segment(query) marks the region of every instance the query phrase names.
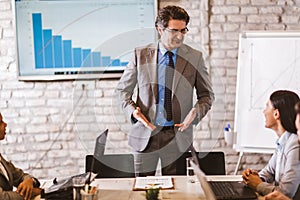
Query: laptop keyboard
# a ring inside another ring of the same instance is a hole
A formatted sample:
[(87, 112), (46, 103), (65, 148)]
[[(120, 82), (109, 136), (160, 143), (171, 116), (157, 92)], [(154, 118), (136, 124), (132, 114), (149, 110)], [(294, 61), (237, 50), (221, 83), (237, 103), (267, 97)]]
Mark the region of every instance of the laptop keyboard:
[(212, 188), (212, 189), (216, 196), (231, 197), (233, 197), (237, 195), (233, 189), (232, 190), (232, 185), (230, 183), (226, 182), (221, 182), (223, 181), (218, 182), (214, 181), (215, 182), (209, 182)]

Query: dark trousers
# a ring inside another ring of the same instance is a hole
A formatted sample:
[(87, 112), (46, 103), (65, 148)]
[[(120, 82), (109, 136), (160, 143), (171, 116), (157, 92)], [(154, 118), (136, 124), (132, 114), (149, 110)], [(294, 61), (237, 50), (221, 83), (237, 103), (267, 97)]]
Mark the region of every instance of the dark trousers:
[(154, 176), (157, 168), (158, 161), (160, 158), (162, 170), (162, 175), (176, 175), (176, 165), (175, 161), (177, 160), (180, 155), (176, 142), (174, 129), (168, 129), (166, 130), (161, 130), (156, 133), (152, 135), (147, 146), (145, 150), (141, 152), (134, 151), (133, 154), (134, 154), (135, 170), (136, 176)]

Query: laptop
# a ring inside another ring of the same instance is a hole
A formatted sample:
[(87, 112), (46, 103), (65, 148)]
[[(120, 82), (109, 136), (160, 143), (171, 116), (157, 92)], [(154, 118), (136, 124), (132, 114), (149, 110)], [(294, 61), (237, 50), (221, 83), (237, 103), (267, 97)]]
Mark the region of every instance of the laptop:
[(95, 147), (94, 152), (94, 158), (98, 160), (100, 160), (101, 156), (103, 156), (104, 155), (106, 142), (107, 141), (108, 129), (107, 129), (101, 133), (96, 139)]
[(105, 149), (106, 140), (107, 140), (108, 129), (107, 129), (103, 132), (97, 137), (95, 146), (94, 153), (91, 163), (91, 170), (88, 172), (57, 180), (57, 178), (54, 178), (53, 183), (50, 187), (46, 188), (41, 191), (41, 197), (46, 199), (49, 200), (58, 200), (73, 199), (73, 186), (72, 179), (75, 177), (84, 177), (87, 183), (89, 184), (96, 178), (97, 174), (93, 173), (92, 170), (94, 167), (95, 163), (95, 159), (97, 159), (102, 156), (103, 156)]
[(101, 133), (96, 139), (95, 147), (91, 165), (90, 169), (90, 173), (89, 182), (93, 181), (92, 180), (91, 176), (94, 168), (95, 163), (95, 159), (98, 160), (100, 160), (103, 155), (104, 155), (106, 142), (107, 141), (108, 129), (107, 129)]
[(246, 186), (240, 181), (207, 181), (204, 173), (200, 169), (196, 153), (192, 146), (191, 151), (193, 159), (193, 160), (190, 165), (194, 168), (194, 173), (197, 177), (199, 181), (203, 191), (205, 195), (208, 200), (226, 200), (230, 199), (237, 200), (253, 200), (257, 199), (257, 195), (256, 194), (253, 190)]
[(134, 164), (134, 156), (131, 154), (108, 154), (104, 155), (106, 142), (107, 141), (108, 129), (107, 129), (97, 137), (95, 146), (94, 153), (93, 155), (86, 155), (86, 172), (92, 172), (97, 174), (96, 178), (130, 178), (135, 177)]

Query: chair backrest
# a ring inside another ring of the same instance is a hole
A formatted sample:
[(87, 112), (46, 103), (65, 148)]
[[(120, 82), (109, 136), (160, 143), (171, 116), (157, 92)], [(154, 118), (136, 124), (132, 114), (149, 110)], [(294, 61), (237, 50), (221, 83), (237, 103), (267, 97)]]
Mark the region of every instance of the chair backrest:
[[(207, 175), (226, 175), (225, 164), (225, 157), (224, 152), (197, 152), (197, 155), (200, 167), (203, 172)], [(185, 152), (177, 159), (176, 164), (177, 166), (176, 175), (186, 175), (186, 158), (191, 157), (192, 157), (191, 152)]]
[(85, 171), (88, 172), (93, 171), (91, 172), (98, 173), (98, 174), (96, 178), (126, 178), (135, 177), (134, 166), (134, 158), (132, 154), (106, 154), (108, 155), (104, 155), (97, 159), (94, 159), (93, 155), (86, 155)]

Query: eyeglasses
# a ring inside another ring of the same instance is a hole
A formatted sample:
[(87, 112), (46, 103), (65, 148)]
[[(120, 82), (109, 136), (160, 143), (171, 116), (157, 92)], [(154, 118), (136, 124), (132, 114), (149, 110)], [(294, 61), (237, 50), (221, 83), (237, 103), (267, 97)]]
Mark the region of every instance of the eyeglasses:
[(182, 34), (186, 34), (189, 30), (187, 27), (186, 28), (179, 30), (180, 29), (175, 29), (163, 28), (163, 30), (166, 30), (172, 34), (176, 34), (180, 32)]

